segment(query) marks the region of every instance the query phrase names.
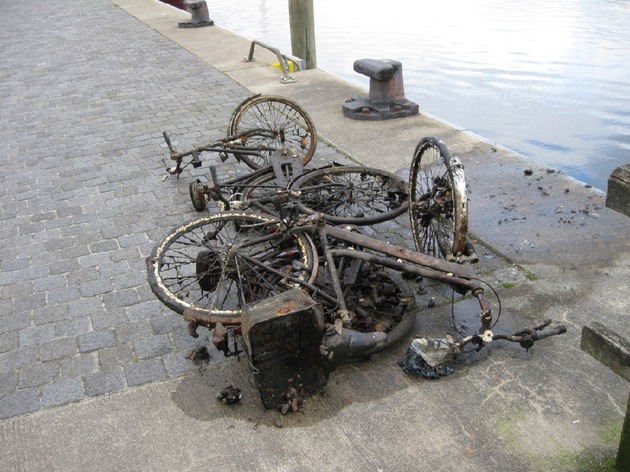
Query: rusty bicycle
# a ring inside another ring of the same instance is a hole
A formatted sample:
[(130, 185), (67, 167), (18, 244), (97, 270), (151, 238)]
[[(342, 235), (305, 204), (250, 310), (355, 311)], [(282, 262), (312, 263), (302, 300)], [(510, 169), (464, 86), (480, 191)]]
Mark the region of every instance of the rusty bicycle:
[(312, 119), (297, 103), (283, 97), (257, 94), (242, 101), (233, 112), (229, 121), (227, 136), (212, 142), (181, 153), (176, 151), (172, 144), (170, 133), (163, 131), (163, 136), (170, 153), (170, 159), (175, 162), (175, 166), (166, 168), (168, 173), (179, 176), (188, 165), (197, 168), (202, 165), (201, 154), (205, 152), (217, 153), (223, 162), (231, 155), (252, 169), (257, 170), (268, 165), (269, 155), (276, 150), (290, 148), (300, 156), (301, 161), (305, 166), (311, 159), (317, 147), (317, 135)]
[[(529, 349), (535, 340), (562, 333), (565, 327), (542, 325), (511, 335), (493, 333), (496, 317), (486, 295), (487, 285), (476, 275), (471, 265), (478, 259), (467, 237), (468, 216), (465, 179), (460, 159), (451, 156), (444, 142), (431, 136), (419, 141), (412, 160), (408, 190), (393, 211), (384, 212), (387, 219), (399, 215), (400, 207), (409, 212), (416, 250), (400, 247), (363, 234), (356, 225), (366, 214), (334, 213), (347, 186), (336, 184), (334, 167), (300, 175), (286, 188), (251, 186), (240, 209), (208, 215), (177, 228), (155, 247), (147, 261), (150, 286), (158, 298), (188, 322), (190, 335), (196, 336), (199, 326), (214, 330), (215, 343), (228, 353), (226, 337), (231, 332), (242, 337), (266, 407), (277, 407), (290, 379), (298, 378), (313, 392), (322, 387), (329, 371), (348, 359), (363, 358), (388, 348), (405, 337), (415, 320), (414, 297), (400, 280), (406, 276), (418, 276), (450, 286), (459, 294), (473, 296), (479, 307), (479, 330), (455, 339), (425, 340), (416, 346), (421, 358), (421, 371), (429, 378), (447, 374), (449, 361), (469, 343), (480, 348), (497, 339), (514, 341)], [(378, 207), (367, 205), (368, 217), (379, 213)], [(359, 176), (361, 171), (354, 168), (349, 174)], [(220, 201), (220, 188), (212, 190)], [(263, 210), (257, 213), (247, 210), (252, 207)], [(280, 362), (282, 369), (268, 366)]]

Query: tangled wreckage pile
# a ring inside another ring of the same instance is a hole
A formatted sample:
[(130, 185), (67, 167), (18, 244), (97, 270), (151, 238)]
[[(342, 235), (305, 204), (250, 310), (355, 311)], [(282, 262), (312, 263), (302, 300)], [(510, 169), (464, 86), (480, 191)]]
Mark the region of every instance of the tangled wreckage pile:
[[(210, 167), (210, 182), (193, 181), (188, 185), (194, 209), (205, 212), (209, 201), (216, 202), (219, 210), (175, 229), (156, 245), (147, 261), (149, 283), (156, 296), (168, 307), (183, 315), (193, 338), (201, 326), (211, 330), (214, 345), (227, 356), (245, 351), (265, 407), (296, 412), (302, 399), (324, 388), (330, 372), (344, 362), (366, 358), (401, 341), (413, 326), (416, 314), (415, 298), (403, 278), (420, 277), (448, 285), (457, 293), (475, 300), (479, 306), (479, 330), (456, 341), (451, 338), (413, 340), (401, 364), (404, 371), (434, 378), (450, 374), (452, 359), (469, 345), (478, 349), (499, 338), (530, 348), (536, 340), (565, 332), (564, 326), (550, 326), (550, 322), (510, 335), (495, 333), (494, 305), (484, 295), (486, 287), (471, 267), (479, 259), (467, 236), (468, 218), (466, 183), (462, 164), (437, 137), (421, 138), (413, 154), (408, 184), (392, 174), (372, 168), (334, 165), (305, 171), (315, 151), (318, 139), (310, 116), (295, 103), (282, 97), (256, 95), (244, 101), (232, 114), (227, 137), (182, 153), (173, 148), (168, 133), (163, 134), (175, 165), (166, 171), (179, 177), (188, 166), (200, 167), (202, 152), (217, 152), (222, 161), (234, 156), (248, 171), (220, 182), (215, 167)], [(361, 228), (393, 219), (408, 213), (416, 250), (411, 250), (365, 235)], [(227, 404), (240, 400), (240, 390), (230, 386), (218, 395)]]

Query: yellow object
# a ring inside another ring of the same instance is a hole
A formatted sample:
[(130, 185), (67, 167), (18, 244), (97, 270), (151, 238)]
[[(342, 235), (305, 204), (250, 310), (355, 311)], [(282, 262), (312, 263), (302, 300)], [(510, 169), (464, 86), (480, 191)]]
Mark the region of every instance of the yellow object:
[[(290, 73), (294, 73), (295, 71), (295, 64), (293, 61), (289, 60), (287, 60), (287, 65), (289, 74)], [(282, 70), (281, 64), (278, 62), (276, 62), (272, 64), (272, 66), (280, 70)]]

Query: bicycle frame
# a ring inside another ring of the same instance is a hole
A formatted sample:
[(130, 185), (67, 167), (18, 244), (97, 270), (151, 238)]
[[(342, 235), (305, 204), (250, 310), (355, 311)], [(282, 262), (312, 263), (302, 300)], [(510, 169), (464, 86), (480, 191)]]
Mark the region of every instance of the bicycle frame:
[[(450, 156), (437, 138), (423, 138), (414, 155), (412, 170), (419, 171), (424, 146), (435, 146), (445, 175), (428, 173), (424, 183), (430, 187), (442, 182), (447, 191), (437, 199), (432, 189), (405, 192), (402, 200), (392, 200), (397, 206), (382, 212), (387, 217), (377, 221), (373, 215), (355, 217), (343, 212), (315, 210), (306, 204), (308, 191), (325, 202), (338, 200), (321, 191), (327, 187), (345, 189), (343, 182), (318, 180), (321, 174), (330, 177), (325, 167), (303, 174), (303, 160), (289, 149), (264, 149), (269, 166), (219, 184), (215, 169), (211, 167), (213, 185), (191, 184), (191, 196), (196, 210), (205, 210), (205, 197), (222, 202), (224, 210), (236, 209), (241, 211), (221, 212), (196, 220), (173, 231), (154, 251), (147, 261), (152, 289), (161, 300), (184, 317), (193, 338), (199, 325), (214, 330), (213, 343), (227, 347), (227, 333), (242, 334), (248, 346), (248, 357), (256, 357), (255, 351), (266, 344), (279, 360), (270, 371), (281, 372), (285, 367), (286, 339), (275, 331), (274, 323), (284, 324), (282, 333), (296, 341), (291, 347), (294, 360), (305, 359), (329, 371), (348, 360), (377, 353), (400, 341), (414, 325), (416, 311), (411, 309), (416, 297), (408, 294), (392, 273), (420, 277), (448, 285), (461, 295), (472, 294), (479, 306), (479, 329), (455, 342), (449, 335), (443, 339), (417, 339), (411, 347), (417, 350), (405, 357), (403, 371), (414, 371), (419, 363), (422, 376), (435, 377), (448, 374), (448, 361), (470, 343), (480, 348), (497, 339), (519, 342), (526, 350), (537, 340), (566, 332), (563, 325), (547, 329), (548, 322), (512, 335), (492, 333), (496, 322), (491, 304), (485, 294), (486, 284), (478, 278), (470, 263), (478, 259), (466, 237), (467, 224), (449, 229), (433, 220), (434, 215), (457, 220), (457, 210), (467, 223), (464, 175), (458, 160)], [(353, 226), (395, 219), (400, 209), (409, 211), (413, 222), (414, 208), (410, 201), (413, 195), (416, 210), (426, 210), (427, 223), (421, 222), (421, 228), (431, 228), (431, 234), (441, 249), (441, 254), (426, 254), (416, 242), (417, 250), (411, 250), (356, 232)], [(224, 141), (177, 154), (164, 134), (173, 159), (180, 165), (184, 157), (205, 151), (258, 152)], [(394, 192), (381, 183), (379, 171), (368, 169), (372, 188)], [(448, 239), (464, 241), (464, 250), (453, 254)], [(333, 169), (358, 174), (363, 181), (364, 170), (341, 166)], [(361, 201), (377, 201), (381, 194), (365, 192)], [(299, 339), (307, 339), (310, 354), (301, 359), (302, 346)], [(264, 190), (260, 195), (246, 193), (247, 188)], [(262, 211), (265, 215), (244, 211), (248, 206)], [(264, 326), (258, 334), (251, 334), (257, 323)], [(232, 205), (232, 198), (241, 198), (241, 205)], [(303, 319), (310, 320), (307, 329), (301, 325)], [(311, 342), (319, 336), (321, 343)]]
[[(256, 156), (266, 160), (265, 153), (274, 152), (275, 148), (265, 146), (249, 147), (244, 145), (250, 136), (265, 136), (270, 135), (269, 131), (262, 129), (257, 129), (243, 133), (239, 136), (231, 136), (205, 145), (199, 146), (184, 152), (177, 152), (172, 145), (169, 133), (165, 131), (163, 134), (164, 139), (169, 149), (170, 159), (176, 162), (176, 167), (166, 168), (169, 174), (179, 176), (188, 165), (192, 165), (195, 169), (201, 166), (200, 154), (203, 152), (215, 152), (219, 154), (223, 163), (227, 158), (227, 154), (233, 154), (236, 159), (240, 161), (240, 156)], [(182, 165), (184, 157), (192, 156), (189, 163)]]
[[(403, 274), (410, 274), (435, 280), (448, 285), (463, 294), (470, 292), (479, 301), (481, 326), (478, 339), (491, 340), (493, 319), (490, 305), (470, 263), (459, 264), (440, 259), (415, 251), (392, 245), (344, 228), (327, 224), (325, 215), (318, 214), (293, 220), (289, 217), (280, 222), (284, 228), (266, 235), (252, 238), (228, 247), (225, 256), (226, 260), (232, 260), (236, 255), (265, 272), (281, 276), (293, 285), (298, 286), (321, 299), (328, 304), (336, 307), (335, 331), (324, 339), (325, 348), (336, 364), (358, 355), (369, 355), (397, 342), (411, 327), (415, 314), (405, 317), (396, 333), (362, 333), (349, 329), (354, 315), (347, 307), (344, 291), (337, 269), (335, 258), (345, 257), (377, 264)], [(321, 287), (279, 272), (253, 257), (246, 255), (244, 249), (269, 241), (278, 240), (299, 233), (318, 236), (321, 245), (322, 255), (326, 263), (326, 270), (332, 285), (334, 294), (325, 293)], [(214, 328), (217, 319), (189, 308), (184, 313), (184, 319), (189, 322), (189, 331), (193, 334), (199, 325)], [(334, 248), (330, 243), (331, 238), (361, 248), (360, 250)], [(403, 300), (399, 308), (404, 314), (412, 300)], [(470, 338), (469, 342), (478, 340)]]

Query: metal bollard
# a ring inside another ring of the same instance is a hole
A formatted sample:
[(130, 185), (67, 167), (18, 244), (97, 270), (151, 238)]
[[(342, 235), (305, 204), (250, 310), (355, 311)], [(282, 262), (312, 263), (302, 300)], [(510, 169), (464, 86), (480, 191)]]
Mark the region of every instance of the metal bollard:
[(355, 97), (345, 102), (342, 106), (343, 113), (346, 117), (359, 120), (382, 120), (403, 117), (418, 114), (419, 106), (405, 98), (402, 71), (402, 64), (398, 61), (387, 59), (380, 60), (368, 59), (361, 59), (354, 62), (354, 70), (370, 78), (369, 96), (359, 98)]
[(198, 0), (185, 0), (185, 6), (192, 16), (191, 20), (177, 23), (180, 28), (190, 28), (208, 26), (214, 25), (214, 21), (209, 18), (209, 13), (206, 1), (204, 0), (196, 1)]

